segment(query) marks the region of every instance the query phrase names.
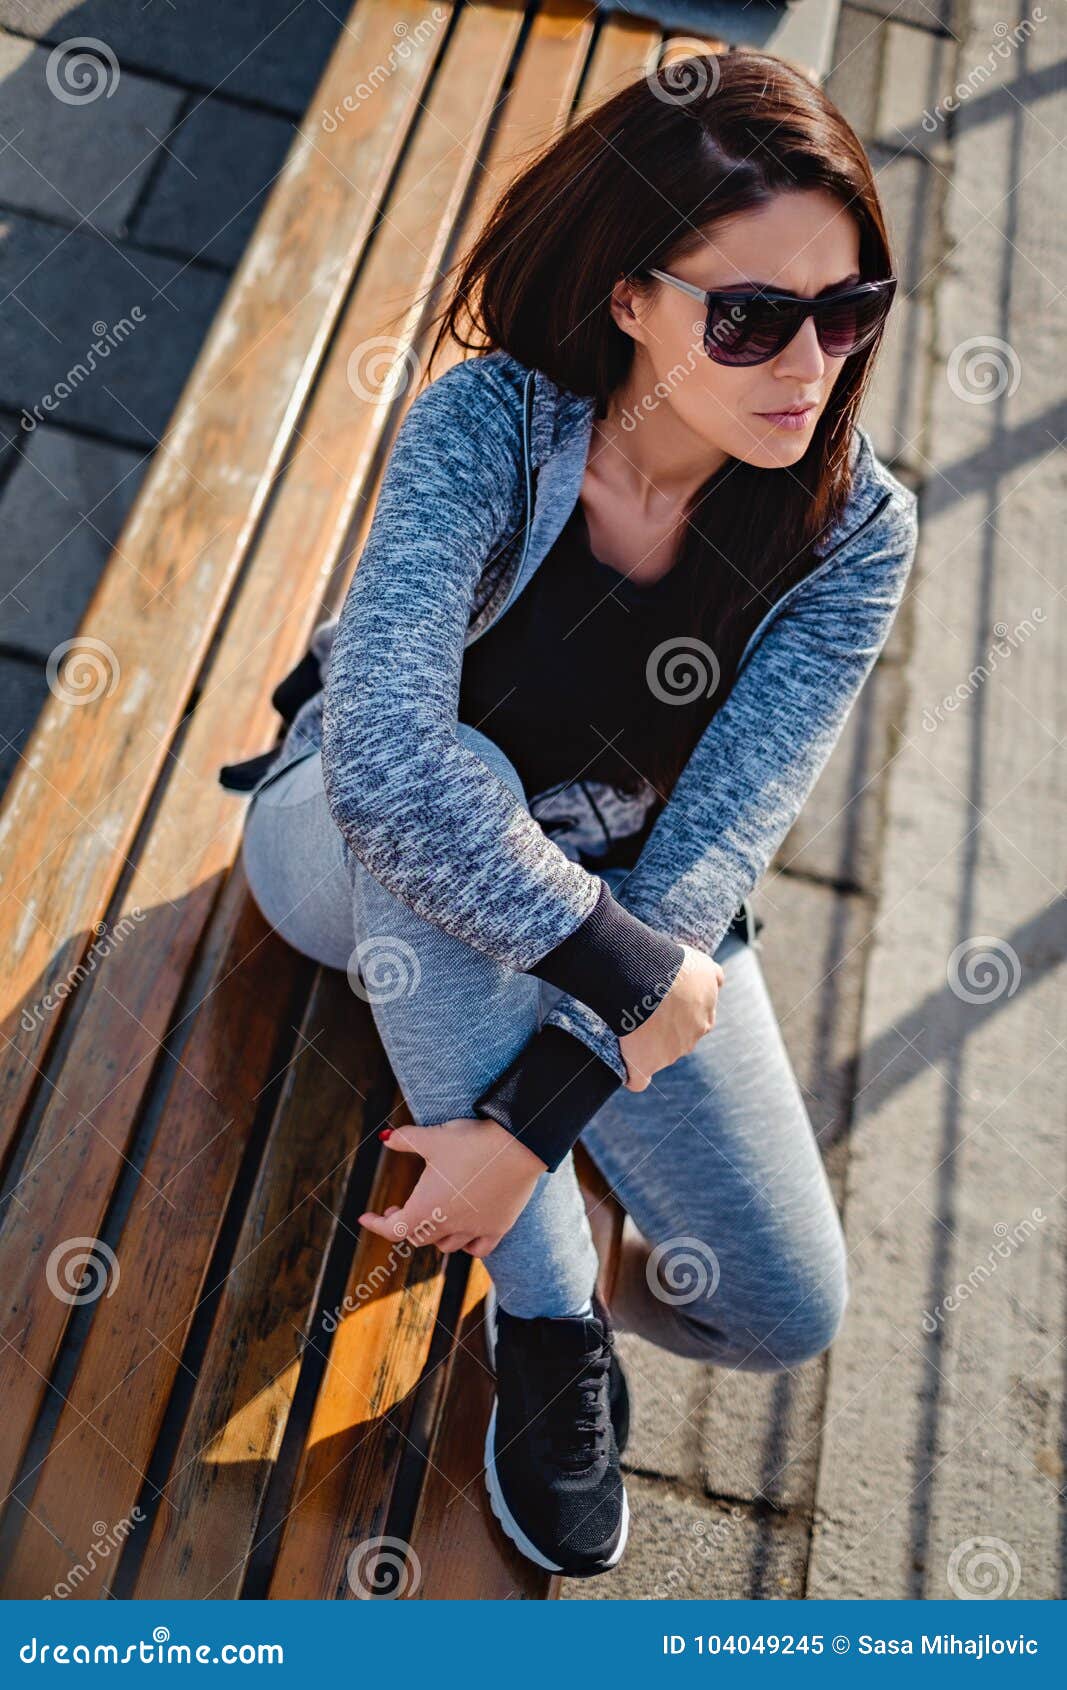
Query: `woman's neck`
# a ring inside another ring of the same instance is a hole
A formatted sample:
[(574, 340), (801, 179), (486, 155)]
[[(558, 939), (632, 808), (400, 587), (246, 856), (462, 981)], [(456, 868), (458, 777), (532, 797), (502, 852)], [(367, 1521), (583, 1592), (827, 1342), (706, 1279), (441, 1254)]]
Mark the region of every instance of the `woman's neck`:
[(681, 511), (706, 480), (726, 463), (728, 455), (694, 433), (666, 400), (656, 397), (654, 376), (644, 368), (644, 360), (635, 356), (626, 380), (608, 396), (606, 416), (595, 419), (589, 459), (594, 476), (605, 485), (610, 484), (631, 509), (653, 522)]

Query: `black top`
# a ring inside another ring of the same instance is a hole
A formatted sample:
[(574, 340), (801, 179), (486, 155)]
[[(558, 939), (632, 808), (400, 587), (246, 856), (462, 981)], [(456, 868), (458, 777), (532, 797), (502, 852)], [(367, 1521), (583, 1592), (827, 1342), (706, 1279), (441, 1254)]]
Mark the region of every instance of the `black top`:
[(512, 606), (463, 654), (458, 719), (491, 737), (514, 765), (530, 799), (556, 784), (586, 779), (633, 788), (641, 776), (633, 729), (661, 715), (664, 734), (677, 733), (684, 710), (656, 698), (645, 669), (657, 645), (682, 631), (674, 569), (650, 585), (639, 585), (593, 555), (580, 499), (562, 532)]
[[(664, 733), (679, 732), (684, 709), (651, 688), (647, 665), (658, 644), (683, 632), (675, 570), (650, 585), (638, 585), (593, 555), (580, 499), (563, 530), (514, 604), (464, 653), (457, 719), (486, 733), (512, 761), (531, 804), (550, 788), (579, 781), (608, 783), (632, 792), (643, 784), (633, 729), (657, 731), (652, 718), (659, 715)], [(503, 1074), (474, 1102), (476, 1113), (496, 1120), (530, 1145), (549, 1167), (558, 1166), (588, 1121), (621, 1083), (614, 1071), (580, 1040), (553, 1024), (536, 1033)], [(529, 971), (592, 1003), (617, 1033), (630, 1030), (647, 1018), (673, 981), (685, 953), (676, 939), (649, 930), (604, 893), (580, 929)], [(656, 803), (639, 831), (613, 848), (612, 861), (633, 861), (655, 815)]]

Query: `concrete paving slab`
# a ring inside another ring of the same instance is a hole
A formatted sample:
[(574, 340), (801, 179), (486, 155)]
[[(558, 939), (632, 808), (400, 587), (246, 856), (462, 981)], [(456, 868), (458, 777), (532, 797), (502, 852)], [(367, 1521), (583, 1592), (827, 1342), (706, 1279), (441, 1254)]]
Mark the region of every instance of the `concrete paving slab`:
[(97, 430), (129, 445), (154, 443), (166, 428), (182, 386), (226, 288), (226, 278), (173, 260), (126, 249), (93, 234), (65, 231), (12, 213), (0, 218), (0, 290), (8, 301), (0, 323), (0, 406), (20, 413), (24, 407), (42, 421)]
[(44, 426), (25, 439), (20, 458), (0, 500), (5, 542), (0, 557), (0, 640), (46, 657), (58, 643), (74, 634), (148, 465), (146, 455)]
[(119, 75), (105, 57), (82, 52), (58, 56), (31, 42), (0, 34), (0, 81), (3, 85), (3, 139), (9, 144), (0, 147), (0, 204), (74, 224), (84, 221), (112, 235), (121, 234), (185, 97), (181, 91), (129, 73)]
[(951, 154), (946, 98), (953, 90), (956, 43), (953, 39), (890, 21), (884, 28), (884, 49), (882, 71), (874, 113), (874, 133), (870, 138), (893, 150), (905, 147), (944, 165)]
[(777, 867), (818, 877), (839, 887), (872, 890), (877, 882), (884, 778), (894, 747), (894, 724), (899, 721), (904, 683), (898, 665), (877, 661), (850, 714), (840, 738), (798, 819), (782, 843), (776, 861)]
[(788, 1052), (833, 1185), (838, 1186), (843, 1168), (856, 1081), (854, 1068), (859, 1030), (859, 1005), (867, 963), (871, 904), (867, 898), (837, 895), (832, 889), (792, 874), (778, 877), (773, 884), (774, 908), (768, 908), (757, 893), (757, 902), (765, 911), (766, 926), (760, 935), (763, 972)]
[(677, 1487), (631, 1476), (626, 1483), (631, 1512), (630, 1545), (617, 1569), (591, 1580), (564, 1579), (560, 1595), (571, 1600), (650, 1600), (795, 1599), (802, 1596), (808, 1532), (805, 1523), (787, 1516), (712, 1502)]
[[(998, 88), (972, 103), (957, 136), (944, 232), (960, 256), (938, 273), (938, 360), (931, 412), (932, 497), (924, 500), (906, 741), (889, 776), (883, 891), (864, 1002), (862, 1069), (845, 1210), (854, 1290), (852, 1317), (833, 1350), (808, 1595), (902, 1597), (992, 1594), (1044, 1600), (1060, 1594), (1063, 1254), (1062, 1163), (1065, 992), (1062, 840), (1067, 834), (1064, 614), (1055, 513), (1064, 503), (1062, 460), (1039, 425), (1057, 406), (1064, 303), (1048, 279), (1063, 274), (1064, 222), (1047, 211), (1062, 198), (1062, 167), (1041, 112), (1004, 96), (1014, 76), (1052, 74), (1067, 52), (1067, 17), (1050, 14), (1019, 63), (1005, 61)], [(999, 16), (994, 0), (975, 0), (964, 60), (987, 45)], [(1031, 443), (1022, 462), (1011, 442)]]
[(75, 35), (97, 37), (109, 45), (121, 64), (206, 91), (215, 91), (301, 116), (348, 11), (346, 7), (327, 8), (316, 0), (229, 0), (222, 6), (215, 0), (183, 0), (182, 5), (133, 6), (123, 0), (25, 0), (0, 0), (0, 23), (14, 33), (45, 41), (51, 46)]
[(833, 49), (831, 68), (825, 82), (826, 91), (866, 146), (876, 138), (886, 29), (882, 21), (848, 1), (842, 8)]
[(900, 284), (875, 367), (871, 387), (861, 411), (861, 420), (868, 429), (880, 456), (895, 467), (904, 464), (917, 471), (923, 466), (923, 422), (932, 333), (932, 295), (941, 248), (938, 232), (938, 211), (942, 177), (928, 160), (899, 149), (888, 155), (876, 147), (871, 153)]
[(854, 0), (858, 7), (881, 19), (892, 19), (913, 25), (918, 29), (939, 31), (951, 34), (959, 34), (964, 16), (967, 0)]
[(283, 164), (295, 130), (291, 121), (212, 99), (198, 101), (169, 138), (167, 154), (132, 230), (136, 240), (235, 267), (259, 217), (266, 193)]
[(0, 794), (5, 789), (24, 750), (31, 730), (47, 697), (48, 691), (44, 667), (0, 653)]

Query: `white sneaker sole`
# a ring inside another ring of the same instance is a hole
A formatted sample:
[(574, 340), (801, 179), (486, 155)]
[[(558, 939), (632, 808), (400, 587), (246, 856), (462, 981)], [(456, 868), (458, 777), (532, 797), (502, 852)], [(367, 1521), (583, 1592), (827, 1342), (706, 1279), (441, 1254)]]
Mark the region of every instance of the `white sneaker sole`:
[[(503, 1530), (524, 1556), (543, 1569), (555, 1573), (564, 1573), (564, 1569), (543, 1555), (525, 1534), (507, 1507), (495, 1466), (495, 1431), (498, 1401), (495, 1397), (486, 1435), (484, 1450), (484, 1465), (487, 1491), (493, 1513)], [(495, 1369), (495, 1325), (496, 1303), (494, 1291), (491, 1286), (486, 1298), (485, 1343), (490, 1366)], [(608, 1570), (616, 1565), (625, 1551), (629, 1528), (629, 1511), (627, 1494), (623, 1484), (622, 1497), (622, 1515), (619, 1542), (601, 1570)]]

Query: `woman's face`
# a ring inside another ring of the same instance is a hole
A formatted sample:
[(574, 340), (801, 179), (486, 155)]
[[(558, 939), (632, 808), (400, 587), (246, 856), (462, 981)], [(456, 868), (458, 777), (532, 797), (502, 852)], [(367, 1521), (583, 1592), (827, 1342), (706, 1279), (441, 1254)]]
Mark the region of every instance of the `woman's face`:
[[(749, 367), (729, 367), (713, 362), (702, 349), (704, 311), (699, 301), (669, 284), (654, 280), (651, 289), (639, 291), (620, 281), (611, 297), (614, 321), (637, 342), (634, 363), (626, 382), (626, 402), (640, 414), (655, 415), (642, 395), (654, 395), (658, 406), (669, 405), (675, 419), (708, 445), (756, 467), (780, 468), (801, 459), (845, 360), (824, 355), (811, 318), (806, 319), (791, 342), (769, 362)], [(859, 279), (859, 226), (838, 199), (819, 188), (779, 193), (764, 206), (738, 214), (711, 227), (702, 248), (658, 266), (705, 289), (769, 286), (807, 296)], [(810, 405), (799, 427), (782, 425), (773, 414)]]

